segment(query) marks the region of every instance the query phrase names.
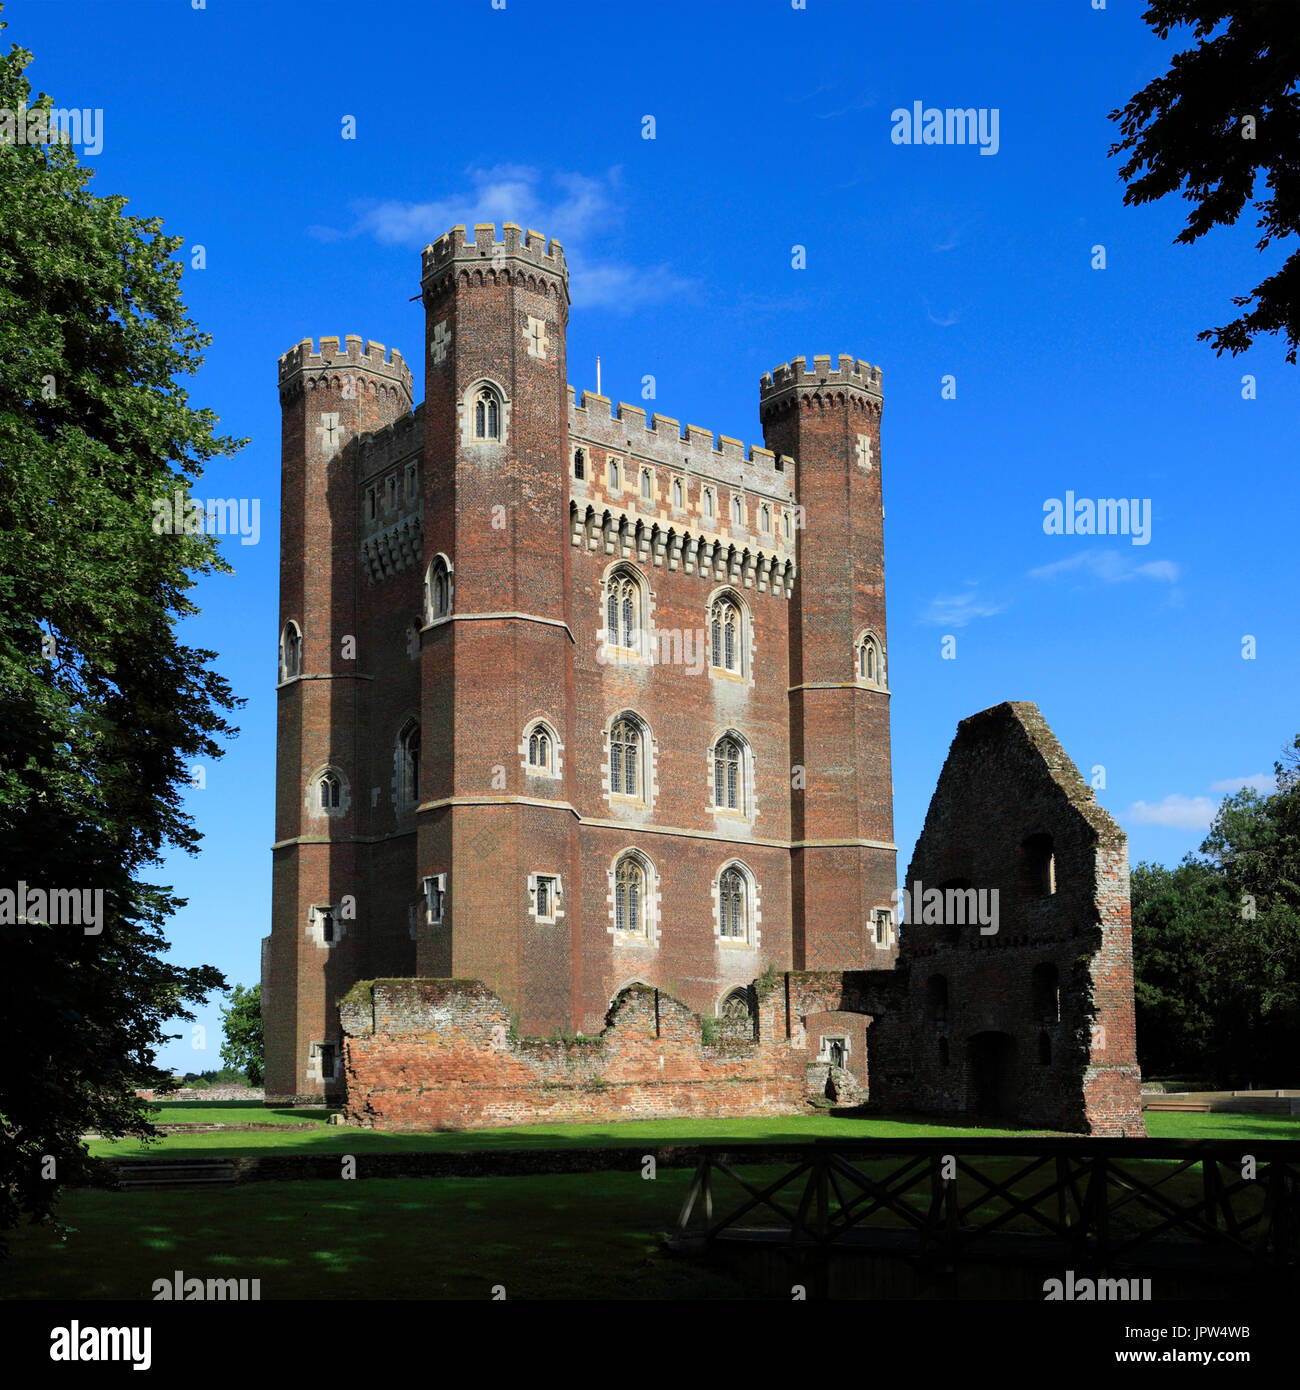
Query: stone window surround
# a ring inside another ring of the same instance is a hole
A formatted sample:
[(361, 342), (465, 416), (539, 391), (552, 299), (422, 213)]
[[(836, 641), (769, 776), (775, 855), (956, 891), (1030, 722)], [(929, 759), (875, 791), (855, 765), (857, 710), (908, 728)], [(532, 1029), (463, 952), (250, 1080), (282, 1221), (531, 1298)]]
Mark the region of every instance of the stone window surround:
[[(328, 950), (339, 943), (346, 933), (346, 927), (340, 915), (340, 910), (337, 905), (325, 903), (313, 903), (308, 907), (306, 932), (307, 939), (322, 949)], [(332, 913), (333, 937), (332, 941), (325, 940), (322, 917), (325, 912)]]
[[(648, 721), (635, 709), (626, 706), (612, 715), (601, 732), (603, 748), (601, 785), (605, 801), (613, 813), (621, 808), (637, 811), (652, 811), (658, 798), (657, 770), (658, 766), (658, 746)], [(632, 797), (612, 791), (611, 752), (611, 737), (614, 726), (622, 719), (637, 725), (640, 734), (639, 745), (640, 761), (638, 783), (639, 795)]]
[[(636, 949), (659, 948), (661, 935), (660, 929), (662, 896), (659, 874), (652, 860), (642, 851), (633, 845), (619, 851), (609, 865), (607, 871), (608, 894), (606, 898), (608, 922), (607, 931), (613, 938), (615, 946)], [(643, 904), (643, 921), (641, 929), (635, 932), (618, 929), (616, 923), (616, 883), (618, 868), (629, 857), (633, 858), (641, 865), (645, 889)]]
[[(734, 727), (729, 726), (718, 730), (706, 748), (706, 779), (708, 812), (716, 819), (734, 826), (743, 825), (753, 826), (758, 816), (755, 767), (752, 746), (747, 738)], [(741, 808), (733, 810), (717, 803), (715, 781), (715, 753), (718, 743), (727, 737), (736, 743), (740, 752)]]
[[(561, 905), (563, 898), (562, 876), (557, 872), (533, 872), (528, 874), (527, 885), (529, 900), (529, 914), (537, 923), (550, 925), (556, 923), (567, 915)], [(547, 879), (551, 882), (552, 898), (550, 915), (543, 917), (538, 916), (537, 909), (538, 884), (540, 879)]]
[[(708, 596), (704, 610), (704, 627), (707, 649), (707, 668), (712, 679), (752, 685), (755, 662), (758, 646), (749, 605), (732, 584), (726, 583), (715, 588)], [(735, 604), (739, 615), (739, 632), (738, 637), (740, 669), (736, 671), (714, 666), (712, 660), (712, 609), (717, 601), (726, 598)]]
[[(525, 724), (522, 739), (518, 749), (521, 761), (520, 766), (527, 777), (542, 777), (554, 780), (561, 779), (563, 762), (562, 757), (564, 746), (559, 738), (551, 721), (542, 714), (532, 718)], [(537, 730), (543, 730), (551, 741), (550, 764), (548, 768), (541, 768), (529, 762), (529, 748), (531, 736)]]
[[(607, 565), (601, 576), (598, 641), (607, 652), (617, 652), (616, 664), (639, 662), (651, 665), (651, 650), (655, 644), (649, 639), (654, 630), (655, 595), (648, 578), (640, 566), (629, 560), (620, 558)], [(608, 622), (608, 589), (611, 581), (619, 573), (627, 575), (639, 589), (640, 603), (639, 630), (641, 639), (641, 649), (630, 649), (609, 641)]]
[[(448, 918), (447, 872), (424, 876), (422, 882), (423, 911), (424, 925), (430, 927), (445, 924)], [(433, 918), (430, 914), (429, 906), (430, 886), (437, 888), (439, 909), (439, 917)]]
[[(481, 376), (468, 384), (457, 403), (459, 433), (464, 447), (480, 451), (503, 449), (508, 446), (512, 404), (501, 383), (487, 376)], [(499, 434), (497, 438), (477, 438), (474, 432), (474, 409), (480, 392), (486, 388), (491, 390), (497, 398), (499, 421)]]
[[(351, 808), (351, 790), (349, 781), (337, 764), (327, 762), (319, 765), (307, 778), (305, 799), (305, 808), (309, 817), (317, 819), (324, 818), (334, 819), (344, 817)], [(332, 774), (338, 778), (340, 789), (339, 806), (328, 808), (320, 807), (319, 783), (326, 774)]]
[[(721, 864), (711, 883), (713, 933), (715, 945), (726, 950), (756, 951), (761, 943), (761, 902), (756, 875), (743, 860), (733, 858)], [(742, 939), (721, 936), (720, 901), (720, 887), (723, 874), (732, 869), (738, 870), (746, 883), (746, 937)]]

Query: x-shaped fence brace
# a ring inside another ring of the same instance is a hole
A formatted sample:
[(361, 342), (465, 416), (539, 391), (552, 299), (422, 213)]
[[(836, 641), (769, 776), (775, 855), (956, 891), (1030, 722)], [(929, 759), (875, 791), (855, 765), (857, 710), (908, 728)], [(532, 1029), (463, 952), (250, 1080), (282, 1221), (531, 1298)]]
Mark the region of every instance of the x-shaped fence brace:
[[(1278, 1265), (1296, 1262), (1300, 1189), (1300, 1145), (1285, 1145), (1291, 1154), (1272, 1153), (1279, 1144), (1262, 1145), (1257, 1175), (1229, 1180), (1223, 1169), (1242, 1169), (1241, 1145), (1139, 1144), (1151, 1152), (1108, 1152), (1103, 1145), (1057, 1140), (1044, 1143), (1045, 1153), (998, 1144), (981, 1153), (964, 1143), (947, 1148), (931, 1140), (920, 1150), (875, 1148), (846, 1152), (815, 1146), (777, 1178), (762, 1185), (745, 1177), (733, 1152), (709, 1151), (701, 1157), (679, 1215), (676, 1234), (702, 1236), (706, 1243), (737, 1229), (746, 1218), (765, 1231), (786, 1229), (791, 1243), (825, 1246), (836, 1243), (883, 1211), (898, 1218), (892, 1229), (915, 1233), (914, 1254), (955, 1256), (1022, 1217), (1084, 1258), (1106, 1261), (1129, 1256), (1172, 1233), (1256, 1264)], [(735, 1183), (746, 1196), (715, 1220), (715, 1173)], [(1202, 1180), (1195, 1195), (1172, 1194), (1169, 1186), (1199, 1166)], [(988, 1163), (1018, 1156), (1026, 1160), (1010, 1174), (988, 1172)], [(887, 1173), (874, 1175), (858, 1165), (866, 1158), (893, 1162)], [(957, 1179), (963, 1176), (977, 1186), (974, 1195), (960, 1196)], [(1127, 1229), (1116, 1229), (1115, 1216), (1126, 1211)], [(795, 1207), (787, 1196), (803, 1180)], [(751, 1162), (773, 1165), (770, 1152)], [(691, 1222), (702, 1206), (703, 1224)]]

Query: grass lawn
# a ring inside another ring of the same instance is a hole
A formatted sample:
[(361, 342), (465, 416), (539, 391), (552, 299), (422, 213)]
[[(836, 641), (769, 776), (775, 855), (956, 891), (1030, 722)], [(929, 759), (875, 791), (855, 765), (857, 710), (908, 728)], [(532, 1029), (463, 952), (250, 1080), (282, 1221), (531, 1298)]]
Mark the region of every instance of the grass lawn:
[[(1023, 1131), (969, 1128), (914, 1120), (813, 1115), (763, 1118), (654, 1120), (599, 1124), (548, 1124), (486, 1130), (430, 1133), (393, 1133), (325, 1125), (325, 1111), (268, 1111), (253, 1102), (252, 1108), (276, 1124), (297, 1115), (301, 1127), (292, 1131), (226, 1131), (169, 1135), (154, 1143), (100, 1140), (89, 1143), (91, 1154), (104, 1157), (198, 1156), (263, 1149), (284, 1149), (321, 1154), (408, 1151), (456, 1151), (530, 1147), (609, 1146), (643, 1143), (744, 1143), (791, 1144), (824, 1137), (851, 1140), (921, 1137), (1013, 1137)], [(1300, 1139), (1300, 1117), (1284, 1116), (1150, 1112), (1147, 1116), (1148, 1135), (1153, 1138), (1226, 1139)], [(202, 1106), (160, 1105), (157, 1122), (178, 1122)], [(223, 1105), (203, 1114), (248, 1116), (248, 1109)]]
[[(661, 1253), (657, 1237), (671, 1228), (692, 1175), (690, 1170), (660, 1168), (656, 1180), (645, 1180), (633, 1170), (558, 1176), (262, 1182), (217, 1189), (137, 1192), (68, 1191), (58, 1210), (67, 1238), (51, 1228), (21, 1228), (11, 1236), (12, 1258), (0, 1263), (0, 1299), (150, 1299), (152, 1283), (178, 1269), (191, 1278), (260, 1278), (263, 1300), (357, 1298), (479, 1299), (492, 1297), (492, 1286), (504, 1284), (508, 1298), (710, 1300), (744, 1298), (745, 1290), (724, 1274)], [(814, 1116), (782, 1121), (699, 1121), (696, 1135), (684, 1134), (682, 1122), (650, 1122), (611, 1126), (552, 1126), (491, 1134), (497, 1143), (618, 1143), (696, 1138), (785, 1141), (821, 1134), (916, 1134), (920, 1127), (899, 1122), (838, 1120)], [(1289, 1117), (1162, 1115), (1160, 1129), (1184, 1135), (1192, 1125), (1235, 1120), (1236, 1137), (1295, 1137), (1296, 1124)], [(1004, 1210), (977, 1181), (963, 1173), (958, 1180), (958, 1199), (989, 1215)], [(1200, 1174), (1192, 1170), (1168, 1181), (1165, 1192), (1183, 1199), (1199, 1195)], [(739, 1189), (717, 1174), (714, 1209), (719, 1215), (740, 1198)], [(980, 1164), (988, 1176), (1009, 1180), (1023, 1161), (1012, 1156)], [(1116, 1234), (1151, 1217), (1132, 1205), (1114, 1217)], [(316, 1147), (316, 1135), (306, 1132), (253, 1137)], [(750, 1182), (771, 1181), (784, 1169), (764, 1165), (743, 1169)], [(922, 1181), (907, 1200), (920, 1213), (929, 1201), (928, 1181)], [(478, 1135), (399, 1136), (424, 1142), (485, 1138)], [(1140, 1165), (1150, 1180), (1172, 1166), (1153, 1159)], [(1043, 1172), (1015, 1184), (1026, 1195), (1042, 1186)], [(893, 1160), (872, 1161), (863, 1166), (882, 1178)], [(1008, 1229), (1035, 1230), (1032, 1220), (1017, 1216)], [(787, 1208), (797, 1203), (800, 1187), (782, 1193)], [(395, 1136), (352, 1134), (390, 1146)], [(1217, 1137), (1233, 1137), (1229, 1125), (1213, 1123)], [(874, 1219), (891, 1226), (898, 1218), (885, 1212)], [(208, 1137), (245, 1141), (248, 1133)], [(925, 1127), (927, 1133), (972, 1133)]]
[[(672, 1227), (692, 1172), (662, 1168), (653, 1182), (634, 1171), (555, 1176), (263, 1182), (218, 1189), (138, 1192), (68, 1191), (58, 1211), (67, 1236), (51, 1228), (20, 1228), (11, 1237), (12, 1258), (0, 1263), (0, 1298), (150, 1299), (153, 1281), (180, 1269), (188, 1278), (261, 1278), (261, 1298), (490, 1299), (493, 1285), (505, 1285), (507, 1298), (714, 1300), (746, 1297), (743, 1288), (721, 1273), (663, 1255), (657, 1237)], [(299, 1111), (303, 1124), (291, 1132), (238, 1131), (171, 1136), (156, 1145), (95, 1143), (92, 1150), (115, 1155), (206, 1153), (269, 1147), (328, 1153), (390, 1150), (724, 1142), (793, 1143), (818, 1138), (993, 1137), (1007, 1131), (965, 1129), (903, 1120), (839, 1118), (823, 1115), (760, 1119), (647, 1121), (605, 1125), (546, 1125), (507, 1130), (413, 1135), (337, 1129)], [(1148, 1116), (1154, 1138), (1300, 1139), (1300, 1117), (1158, 1113)], [(1194, 1196), (1200, 1176), (1193, 1171), (1171, 1181), (1169, 1195)], [(720, 1213), (739, 1192), (719, 1177), (714, 1197)], [(963, 1175), (957, 1189), (962, 1201), (982, 1199), (980, 1184)], [(1010, 1177), (1021, 1161), (1008, 1157), (986, 1167)], [(745, 1169), (751, 1182), (776, 1177), (780, 1168)], [(924, 1184), (909, 1199), (920, 1211), (929, 1198)], [(1145, 1220), (1135, 1207), (1123, 1220)]]
[(670, 1229), (692, 1174), (684, 1170), (665, 1170), (652, 1182), (633, 1172), (516, 1179), (389, 1179), (252, 1184), (224, 1189), (142, 1193), (70, 1192), (60, 1207), (59, 1217), (70, 1230), (65, 1242), (48, 1228), (22, 1228), (13, 1234), (11, 1259), (0, 1263), (0, 1299), (152, 1299), (152, 1283), (179, 1269), (189, 1278), (261, 1278), (261, 1299), (491, 1299), (493, 1285), (505, 1285), (507, 1299), (735, 1299), (745, 1294), (726, 1277), (658, 1252), (658, 1233)]
[(213, 1101), (209, 1102), (162, 1102), (151, 1107), (151, 1120), (156, 1123), (209, 1123), (283, 1125), (288, 1123), (321, 1124), (330, 1112), (326, 1109), (268, 1108), (258, 1101)]

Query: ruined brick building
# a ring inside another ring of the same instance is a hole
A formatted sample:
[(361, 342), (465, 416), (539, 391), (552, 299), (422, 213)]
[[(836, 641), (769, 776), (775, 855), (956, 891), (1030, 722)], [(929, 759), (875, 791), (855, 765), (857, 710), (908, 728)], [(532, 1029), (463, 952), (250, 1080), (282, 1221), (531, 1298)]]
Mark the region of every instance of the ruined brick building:
[[(762, 449), (607, 399), (567, 386), (568, 277), (561, 245), (509, 224), (454, 229), (423, 252), (425, 401), (414, 406), (412, 374), (399, 353), (359, 338), (306, 340), (280, 358), (283, 467), (278, 759), (272, 929), (262, 951), (268, 1099), (345, 1097), (352, 1117), (473, 1123), (552, 1113), (559, 1091), (597, 1095), (613, 1076), (629, 1088), (619, 1114), (789, 1108), (814, 1072), (852, 1087), (868, 1085), (868, 1031), (879, 1054), (881, 1095), (929, 1086), (935, 1105), (1011, 1104), (1025, 1087), (1020, 1053), (959, 1059), (973, 1089), (930, 1080), (921, 1056), (958, 1017), (917, 1003), (897, 954), (880, 464), (881, 371), (851, 357), (796, 359), (761, 379)], [(590, 1041), (609, 1016), (640, 1020), (668, 1050)], [(440, 1080), (460, 1088), (454, 1115), (429, 1100)], [(961, 877), (984, 883), (975, 851), (960, 862)], [(395, 1106), (366, 1097), (406, 1087)], [(498, 1083), (516, 1100), (486, 1099)]]

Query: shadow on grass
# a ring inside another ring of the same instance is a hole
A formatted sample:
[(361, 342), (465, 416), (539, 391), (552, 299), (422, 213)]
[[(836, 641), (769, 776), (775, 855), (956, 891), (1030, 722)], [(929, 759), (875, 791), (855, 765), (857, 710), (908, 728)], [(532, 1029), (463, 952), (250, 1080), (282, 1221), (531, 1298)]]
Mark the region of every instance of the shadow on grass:
[(171, 1281), (176, 1269), (186, 1278), (259, 1278), (261, 1299), (490, 1299), (499, 1285), (508, 1299), (737, 1299), (745, 1294), (730, 1278), (660, 1254), (658, 1235), (670, 1227), (691, 1176), (687, 1171), (662, 1171), (655, 1182), (644, 1181), (638, 1170), (559, 1177), (324, 1181), (143, 1194), (73, 1192), (65, 1198), (60, 1214), (70, 1231), (64, 1242), (49, 1228), (23, 1228), (13, 1234), (13, 1258), (0, 1266), (0, 1298), (152, 1298), (155, 1280)]

